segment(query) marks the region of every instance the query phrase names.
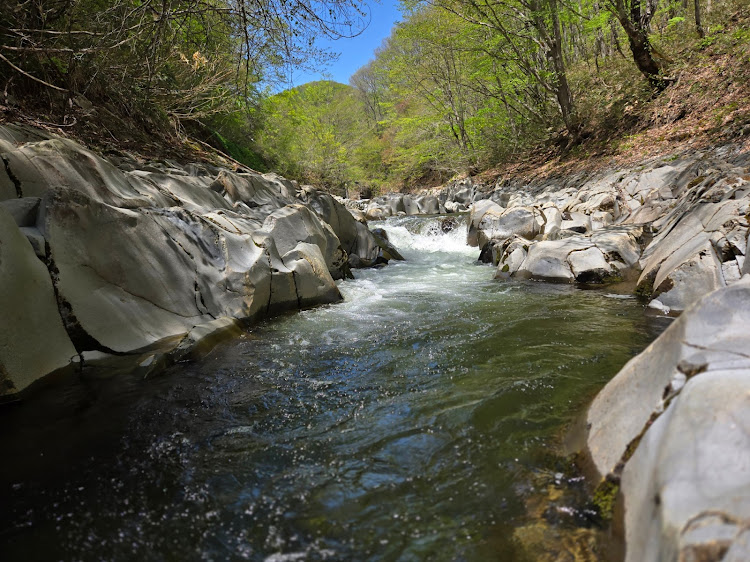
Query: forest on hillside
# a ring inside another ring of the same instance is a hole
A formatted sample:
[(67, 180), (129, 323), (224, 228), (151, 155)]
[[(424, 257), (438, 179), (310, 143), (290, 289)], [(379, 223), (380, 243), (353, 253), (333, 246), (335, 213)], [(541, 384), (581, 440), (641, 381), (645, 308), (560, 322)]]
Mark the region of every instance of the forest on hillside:
[[(280, 92), (289, 67), (320, 67), (336, 55), (316, 47), (316, 36), (343, 37), (357, 35), (377, 13), (377, 5), (358, 0), (132, 0), (60, 0), (44, 2), (26, 1), (0, 11), (0, 68), (6, 104), (28, 99), (65, 125), (88, 102), (151, 129), (161, 127), (208, 141), (243, 163), (337, 191), (357, 185), (383, 190), (443, 182), (458, 173), (476, 173), (543, 145), (571, 151), (587, 142), (630, 134), (642, 107), (652, 99), (669, 97), (674, 85), (695, 69), (715, 65), (716, 58), (731, 53), (725, 84), (747, 83), (750, 54), (747, 1), (734, 0), (401, 0), (402, 18), (369, 63), (353, 74), (349, 86), (323, 80)], [(695, 78), (688, 93), (709, 96), (716, 85)], [(685, 107), (665, 119), (680, 120)], [(734, 105), (749, 107), (747, 99)]]

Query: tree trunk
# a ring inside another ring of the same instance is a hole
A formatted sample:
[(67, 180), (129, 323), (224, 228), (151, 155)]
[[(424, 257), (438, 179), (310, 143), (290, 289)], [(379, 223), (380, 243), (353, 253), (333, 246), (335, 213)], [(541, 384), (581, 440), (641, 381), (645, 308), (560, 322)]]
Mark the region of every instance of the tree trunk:
[(704, 29), (702, 25), (700, 7), (700, 0), (694, 0), (695, 16), (695, 23), (697, 32), (700, 38), (705, 38), (705, 33)]
[[(569, 86), (562, 49), (562, 35), (558, 11), (557, 0), (547, 0), (551, 16), (552, 36), (549, 35), (543, 19), (537, 15), (535, 19), (535, 26), (539, 32), (542, 39), (547, 47), (546, 57), (553, 70), (554, 77), (552, 85), (564, 124), (574, 142), (578, 140), (580, 133), (580, 123), (576, 114), (572, 92)], [(535, 5), (536, 13), (539, 14), (538, 5)]]
[(627, 35), (634, 61), (640, 72), (644, 75), (655, 90), (660, 91), (666, 87), (666, 83), (660, 75), (661, 69), (652, 54), (652, 48), (648, 36), (647, 27), (648, 21), (644, 22), (641, 16), (640, 0), (632, 0), (629, 13), (625, 6), (625, 0), (616, 0), (616, 15)]

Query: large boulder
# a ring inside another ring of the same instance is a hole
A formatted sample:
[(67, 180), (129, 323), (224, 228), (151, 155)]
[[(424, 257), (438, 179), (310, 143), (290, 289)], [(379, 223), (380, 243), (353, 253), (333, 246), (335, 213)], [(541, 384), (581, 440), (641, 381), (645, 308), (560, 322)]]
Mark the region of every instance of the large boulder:
[(501, 214), (503, 210), (503, 207), (491, 200), (482, 200), (472, 205), (469, 217), (467, 236), (467, 244), (470, 246), (479, 246), (479, 230), (480, 224), (486, 213), (491, 210), (497, 214)]
[(294, 273), (295, 287), (297, 299), (297, 307), (301, 309), (321, 304), (338, 302), (343, 298), (328, 270), (326, 263), (318, 246), (300, 241), (295, 248), (282, 257), (284, 264)]
[(741, 281), (713, 292), (693, 304), (650, 346), (626, 365), (595, 399), (587, 414), (588, 450), (598, 473), (616, 481), (621, 477), (626, 543), (626, 559), (631, 561), (686, 560), (718, 560), (731, 551), (733, 560), (750, 559), (750, 545), (745, 532), (750, 510), (750, 420), (748, 405), (750, 390), (750, 330), (750, 277), (744, 277)]
[(534, 207), (517, 207), (501, 210), (492, 206), (487, 209), (479, 223), (477, 237), (478, 244), (481, 249), (491, 240), (505, 240), (515, 235), (531, 240), (541, 233), (544, 220), (542, 213)]
[[(310, 187), (305, 187), (300, 194), (300, 198), (317, 213), (320, 218), (330, 226), (338, 238), (343, 249), (350, 257), (350, 265), (354, 262), (355, 266), (365, 267), (373, 265), (378, 257), (379, 249), (377, 241), (365, 224), (356, 220), (350, 211), (330, 195)], [(351, 259), (355, 255), (356, 259)]]
[(63, 325), (47, 267), (38, 259), (28, 241), (19, 230), (13, 217), (0, 206), (0, 309), (3, 318), (0, 327), (0, 398), (23, 390), (40, 377), (69, 365), (77, 353)]
[(95, 201), (81, 192), (67, 188), (47, 189), (43, 201), (41, 229), (49, 245), (51, 266), (67, 329), (78, 349), (98, 349), (125, 352), (150, 346), (166, 338), (186, 333), (195, 325), (213, 319), (203, 304), (198, 292), (194, 258), (202, 259), (214, 249), (210, 247), (183, 248), (159, 223), (148, 216), (128, 209), (120, 209)]
[(346, 276), (348, 271), (348, 256), (341, 246), (340, 241), (329, 225), (324, 222), (306, 206), (299, 204), (287, 206), (269, 215), (264, 222), (262, 230), (270, 235), (274, 240), (280, 254), (283, 255), (295, 248), (299, 242), (306, 242), (319, 247), (329, 270), (334, 279), (340, 279)]

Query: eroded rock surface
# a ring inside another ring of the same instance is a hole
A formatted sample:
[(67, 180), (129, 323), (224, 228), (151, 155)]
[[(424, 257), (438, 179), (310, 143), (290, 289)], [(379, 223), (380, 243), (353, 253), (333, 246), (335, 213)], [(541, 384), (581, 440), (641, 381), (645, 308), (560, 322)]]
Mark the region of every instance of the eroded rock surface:
[(588, 450), (599, 473), (621, 483), (625, 511), (626, 557), (630, 561), (750, 559), (750, 548), (746, 531), (750, 518), (750, 329), (750, 275), (737, 282), (709, 294), (688, 309), (647, 349), (627, 364), (596, 398), (588, 412)]
[[(334, 280), (351, 275), (350, 268), (386, 263), (394, 252), (334, 198), (309, 187), (302, 188), (278, 175), (231, 171), (206, 164), (180, 165), (174, 162), (141, 162), (124, 154), (108, 160), (74, 142), (20, 127), (0, 126), (0, 278), (3, 287), (0, 306), (4, 320), (0, 329), (0, 396), (13, 395), (50, 372), (91, 359), (129, 354), (148, 371), (166, 362), (162, 357), (182, 357), (201, 340), (244, 322), (282, 311), (335, 302), (342, 299)], [(413, 209), (434, 209), (434, 198), (403, 202)]]

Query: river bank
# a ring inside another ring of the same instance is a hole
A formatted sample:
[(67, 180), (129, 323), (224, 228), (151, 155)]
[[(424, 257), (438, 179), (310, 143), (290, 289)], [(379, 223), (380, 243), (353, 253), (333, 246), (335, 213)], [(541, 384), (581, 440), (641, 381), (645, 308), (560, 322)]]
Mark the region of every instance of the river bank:
[(746, 260), (750, 218), (750, 155), (743, 145), (729, 145), (696, 152), (686, 152), (647, 159), (636, 167), (614, 168), (524, 182), (515, 178), (484, 186), (466, 178), (436, 191), (415, 195), (390, 195), (368, 202), (352, 201), (346, 204), (369, 217), (420, 213), (422, 208), (437, 202), (441, 211), (471, 210), (467, 241), (481, 249), (481, 259), (496, 266), (496, 279), (530, 279), (583, 286), (604, 286), (640, 296), (652, 309), (681, 318), (641, 354), (626, 365), (598, 395), (587, 414), (583, 447), (590, 466), (600, 482), (593, 495), (602, 511), (615, 519), (613, 528), (623, 545), (625, 560), (743, 560), (750, 557), (747, 535), (750, 454), (747, 379), (750, 368), (750, 260)]
[(244, 169), (221, 168), (207, 163), (148, 162), (126, 152), (101, 156), (72, 141), (24, 126), (0, 126), (0, 152), (4, 165), (0, 170), (0, 282), (3, 288), (0, 300), (4, 321), (0, 327), (0, 399), (11, 399), (46, 376), (89, 366), (108, 368), (125, 363), (145, 376), (207, 347), (225, 334), (239, 334), (242, 325), (285, 311), (342, 300), (334, 280), (350, 275), (350, 269), (387, 263), (393, 252), (329, 195), (272, 174), (263, 175)]
[[(453, 387), (442, 353), (455, 345), (477, 344), (457, 359), (488, 366), (477, 379), (491, 391), (474, 386), (459, 405), (439, 393), (436, 412), (470, 412), (462, 421), (480, 430), (488, 410), (494, 431), (477, 433), (483, 463), (493, 459), (492, 446), (514, 434), (520, 447), (545, 447), (550, 435), (531, 435), (546, 409), (579, 409), (630, 357), (646, 346), (660, 330), (636, 328), (645, 315), (635, 293), (657, 317), (683, 315), (606, 386), (588, 411), (585, 448), (600, 481), (596, 496), (599, 511), (623, 523), (627, 558), (635, 560), (694, 555), (744, 557), (748, 453), (746, 387), (749, 311), (747, 251), (750, 189), (749, 154), (737, 145), (653, 158), (638, 165), (522, 182), (519, 178), (483, 185), (466, 179), (420, 195), (393, 194), (375, 200), (346, 202), (275, 176), (202, 164), (145, 162), (130, 154), (99, 155), (69, 140), (25, 128), (2, 127), (0, 177), (0, 305), (6, 320), (0, 327), (0, 373), (6, 400), (26, 390), (31, 401), (15, 411), (34, 412), (35, 383), (56, 381), (66, 413), (61, 427), (74, 431), (78, 423), (106, 426), (101, 416), (120, 408), (126, 429), (94, 435), (95, 448), (79, 441), (81, 454), (113, 460), (140, 414), (128, 409), (152, 376), (172, 366), (172, 374), (229, 335), (248, 338), (245, 329), (267, 316), (340, 301), (350, 269), (379, 266), (398, 256), (399, 242), (414, 250), (412, 237), (397, 241), (402, 223), (387, 227), (396, 247), (367, 227), (367, 220), (448, 212), (447, 218), (432, 221), (432, 239), (446, 245), (443, 264), (425, 262), (433, 247), (405, 256), (418, 267), (402, 280), (394, 301), (374, 285), (360, 285), (332, 322), (347, 326), (346, 307), (370, 302), (368, 291), (390, 304), (389, 311), (359, 313), (348, 331), (324, 330), (314, 349), (328, 349), (337, 338), (346, 343), (304, 370), (337, 366), (352, 346), (360, 346), (354, 374), (378, 375), (380, 346), (386, 341), (396, 386), (382, 389), (385, 396), (399, 396), (406, 413), (416, 406), (406, 398), (422, 388), (407, 383), (412, 376), (431, 375), (420, 384)], [(29, 483), (18, 474), (43, 475), (50, 467), (33, 455), (47, 441), (49, 457), (67, 463), (70, 443), (44, 415), (31, 432), (14, 434), (4, 450), (15, 451), (6, 481), (15, 507), (25, 506)], [(410, 424), (378, 396), (366, 430), (397, 416), (384, 435), (383, 447), (391, 465), (424, 448), (426, 457), (450, 457), (450, 446), (465, 437), (459, 432), (443, 442), (427, 430), (404, 434), (396, 426)], [(220, 384), (208, 410), (221, 419), (231, 392), (250, 393), (238, 406), (281, 416), (298, 401), (313, 404), (331, 397), (313, 383), (301, 395), (285, 394), (282, 387), (296, 388), (293, 376), (273, 385), (272, 394), (255, 394), (253, 385)], [(253, 353), (253, 364), (236, 363), (239, 345), (216, 368), (232, 374), (270, 361), (269, 378), (292, 366), (311, 339), (269, 328), (289, 340), (283, 365), (274, 356), (282, 346), (270, 335)], [(190, 426), (139, 444), (122, 468), (152, 447), (167, 446), (167, 464)], [(565, 396), (534, 402), (515, 419), (507, 402), (545, 389), (548, 382)], [(493, 511), (480, 531), (470, 524), (466, 534), (480, 532), (482, 548), (511, 548), (506, 530), (492, 535)], [(581, 387), (555, 382), (554, 370), (569, 368), (560, 349), (579, 348), (566, 380), (598, 374)], [(294, 524), (281, 544), (299, 554), (316, 542)], [(194, 464), (175, 475), (157, 462), (140, 473), (143, 480), (164, 473), (190, 484)], [(229, 443), (241, 452), (232, 462), (253, 464), (257, 441), (272, 437), (253, 434), (252, 444)], [(559, 360), (539, 381), (534, 373), (555, 341)], [(401, 299), (413, 305), (409, 326), (393, 325)], [(424, 552), (440, 552), (456, 529), (446, 526)], [(203, 407), (199, 387), (191, 388), (191, 407), (174, 415), (190, 417)], [(357, 408), (356, 394), (370, 388), (356, 385), (341, 404), (348, 417)], [(276, 542), (258, 551), (256, 535), (234, 546), (255, 545), (251, 557), (273, 555)], [(67, 547), (73, 551), (88, 543), (76, 521)], [(498, 459), (499, 479), (513, 482), (513, 460)], [(117, 374), (134, 386), (123, 393), (101, 381)], [(324, 508), (337, 503), (333, 490), (305, 525), (329, 515)], [(93, 513), (106, 481), (102, 480), (80, 514)], [(153, 524), (178, 515), (163, 510), (162, 499), (152, 508)], [(322, 435), (328, 432), (325, 409), (313, 409), (292, 417), (320, 416)], [(357, 552), (323, 540), (314, 552)], [(115, 502), (106, 533), (119, 530), (115, 521), (126, 505)], [(478, 308), (443, 308), (472, 294)], [(449, 498), (473, 493), (471, 475), (456, 489)], [(11, 525), (23, 545), (34, 543), (34, 533)], [(429, 351), (424, 363), (407, 370), (409, 355)], [(504, 487), (480, 498), (487, 503), (512, 494)], [(82, 421), (70, 413), (72, 403), (95, 415)], [(234, 410), (215, 430), (222, 435), (233, 428)], [(235, 501), (245, 505), (253, 487), (240, 486)], [(596, 367), (598, 353), (613, 351), (618, 358)], [(433, 524), (453, 515), (449, 501), (434, 517)], [(148, 412), (159, 418), (159, 400), (148, 395)], [(347, 338), (370, 325), (376, 337)], [(520, 312), (502, 308), (522, 293)], [(65, 507), (82, 499), (66, 486)], [(23, 414), (10, 426), (20, 428), (35, 415)], [(514, 350), (505, 369), (497, 365), (510, 346)], [(46, 512), (53, 535), (58, 507)], [(555, 464), (540, 463), (527, 471), (552, 471)], [(489, 322), (484, 315), (507, 317), (509, 325)], [(481, 267), (486, 279), (465, 273), (470, 267)], [(383, 271), (358, 273), (373, 283)], [(186, 447), (214, 439), (200, 433)], [(195, 379), (212, 389), (210, 372)], [(191, 548), (214, 550), (198, 537)], [(365, 478), (380, 495), (378, 475)], [(144, 536), (126, 532), (131, 547)], [(495, 268), (472, 265), (477, 255)], [(536, 357), (529, 358), (524, 347), (533, 341)], [(520, 379), (510, 371), (529, 363)], [(49, 489), (41, 486), (34, 497), (40, 502)], [(375, 554), (377, 544), (354, 543)], [(347, 527), (343, 523), (335, 541), (344, 541)], [(576, 291), (576, 287), (605, 287), (604, 291)], [(618, 311), (631, 319), (619, 329)], [(469, 213), (467, 224), (456, 218), (461, 210)], [(325, 310), (316, 312), (315, 322), (325, 322)], [(267, 536), (277, 537), (266, 518)], [(478, 552), (470, 538), (466, 552)], [(397, 542), (408, 553), (413, 543)], [(199, 445), (200, 455), (216, 452)], [(545, 531), (526, 524), (530, 534)], [(294, 532), (308, 538), (294, 543)]]
[(262, 560), (439, 558), (541, 560), (553, 553), (600, 555), (595, 539), (599, 529), (581, 477), (560, 448), (560, 433), (613, 374), (672, 321), (662, 315), (645, 314), (639, 301), (603, 290), (582, 291), (570, 286), (519, 281), (497, 284), (490, 266), (476, 262), (477, 249), (465, 245), (466, 216), (461, 216), (452, 231), (444, 232), (441, 218), (404, 217), (379, 223), (407, 259), (384, 268), (355, 271), (355, 278), (337, 282), (344, 301), (259, 323), (238, 338), (221, 343), (205, 360), (180, 363), (147, 380), (128, 374), (105, 378), (87, 377), (4, 411), (3, 423), (18, 430), (0, 440), (0, 447), (14, 461), (0, 468), (0, 481), (8, 482), (0, 549), (10, 560), (34, 552), (42, 559), (61, 555), (121, 559), (133, 556)]

